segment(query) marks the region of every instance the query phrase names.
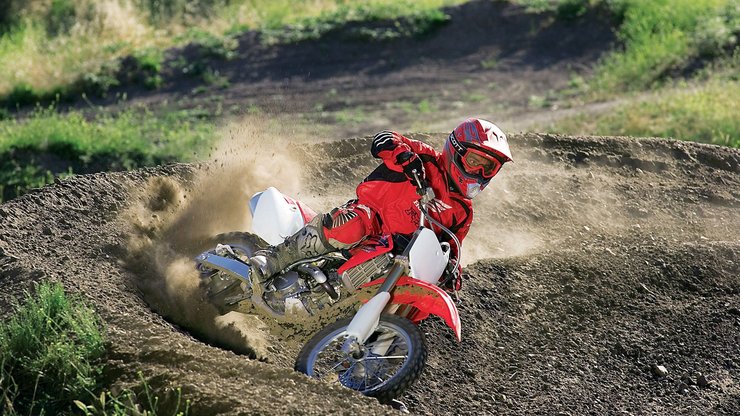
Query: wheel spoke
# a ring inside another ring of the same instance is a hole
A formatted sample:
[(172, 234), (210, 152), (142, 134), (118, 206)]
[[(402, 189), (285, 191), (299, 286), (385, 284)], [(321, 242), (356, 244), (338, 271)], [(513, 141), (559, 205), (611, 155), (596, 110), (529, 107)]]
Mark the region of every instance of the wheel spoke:
[(365, 365), (364, 378), (364, 389), (368, 389), (368, 373), (367, 368)]
[(342, 384), (350, 388), (355, 389), (353, 386), (355, 384), (351, 382), (352, 371), (353, 372), (357, 362), (356, 362), (354, 363), (353, 363), (348, 367), (344, 373), (339, 376), (341, 383)]
[(364, 358), (363, 360), (373, 360), (392, 359), (405, 359), (409, 356), (407, 355), (398, 355), (394, 356), (374, 356), (370, 357), (370, 356)]
[(339, 361), (332, 367), (328, 369), (321, 374), (319, 375), (318, 373), (317, 376), (318, 378), (322, 378), (331, 372), (344, 363), (344, 361)]

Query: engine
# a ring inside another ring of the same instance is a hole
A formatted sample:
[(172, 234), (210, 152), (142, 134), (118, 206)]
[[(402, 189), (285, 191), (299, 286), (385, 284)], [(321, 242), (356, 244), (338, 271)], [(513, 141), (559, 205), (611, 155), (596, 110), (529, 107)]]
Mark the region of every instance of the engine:
[(272, 281), (264, 295), (264, 298), (269, 307), (276, 311), (281, 313), (290, 312), (307, 313), (308, 311), (302, 298), (311, 291), (303, 277), (297, 271), (290, 271), (282, 275), (275, 277)]
[(387, 271), (393, 260), (391, 255), (387, 254), (383, 254), (349, 269), (342, 273), (342, 281), (346, 288), (351, 292), (355, 290), (362, 285), (369, 282), (374, 278), (379, 277)]
[(276, 277), (271, 280), (264, 293), (263, 297), (268, 306), (276, 312), (282, 314), (286, 313), (311, 314), (322, 308), (327, 301), (331, 302), (340, 298), (335, 289), (339, 289), (338, 285), (342, 285), (351, 293), (362, 285), (386, 273), (393, 260), (391, 254), (383, 254), (347, 270), (341, 274), (341, 279), (334, 271), (330, 272), (328, 277), (318, 267), (304, 265)]

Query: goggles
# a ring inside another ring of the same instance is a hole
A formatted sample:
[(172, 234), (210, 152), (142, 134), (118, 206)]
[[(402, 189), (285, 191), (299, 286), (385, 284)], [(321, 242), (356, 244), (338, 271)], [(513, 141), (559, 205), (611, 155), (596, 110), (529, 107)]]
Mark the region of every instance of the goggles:
[(461, 159), (465, 170), (468, 174), (480, 176), (486, 179), (490, 179), (496, 175), (502, 166), (502, 163), (495, 157), (473, 148), (468, 147), (466, 153)]

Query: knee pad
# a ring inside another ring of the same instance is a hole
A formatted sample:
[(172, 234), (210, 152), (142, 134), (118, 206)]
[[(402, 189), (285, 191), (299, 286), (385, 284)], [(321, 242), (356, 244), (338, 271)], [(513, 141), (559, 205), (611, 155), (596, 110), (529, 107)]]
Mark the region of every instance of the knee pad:
[(363, 240), (369, 235), (373, 233), (373, 229), (368, 229), (365, 219), (361, 217), (362, 213), (358, 213), (355, 207), (342, 206), (333, 210), (329, 213), (325, 215), (323, 220), (324, 232), (328, 242), (339, 249), (345, 249), (350, 248)]

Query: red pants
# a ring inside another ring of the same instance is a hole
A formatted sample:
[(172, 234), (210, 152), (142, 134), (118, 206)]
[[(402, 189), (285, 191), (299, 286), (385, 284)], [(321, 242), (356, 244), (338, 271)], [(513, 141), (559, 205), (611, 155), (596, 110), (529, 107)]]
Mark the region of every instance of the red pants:
[(339, 249), (347, 249), (352, 247), (363, 241), (366, 237), (371, 235), (380, 234), (381, 229), (377, 215), (373, 210), (366, 206), (358, 203), (356, 200), (352, 200), (339, 207), (334, 209), (324, 216), (322, 225), (325, 237), (328, 243)]

